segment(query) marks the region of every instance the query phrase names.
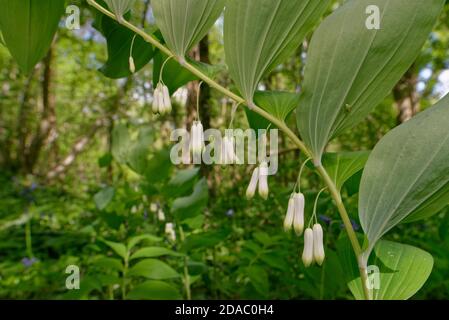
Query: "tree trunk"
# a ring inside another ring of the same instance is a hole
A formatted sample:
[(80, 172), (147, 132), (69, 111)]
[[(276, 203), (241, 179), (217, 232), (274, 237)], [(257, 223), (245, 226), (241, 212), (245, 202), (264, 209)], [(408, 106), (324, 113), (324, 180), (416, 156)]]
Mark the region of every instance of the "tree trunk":
[(399, 125), (409, 120), (420, 111), (420, 105), (419, 96), (416, 90), (418, 80), (418, 76), (415, 71), (415, 66), (412, 66), (407, 72), (401, 80), (396, 86), (393, 91), (394, 101), (395, 99), (395, 105), (398, 111), (397, 121)]

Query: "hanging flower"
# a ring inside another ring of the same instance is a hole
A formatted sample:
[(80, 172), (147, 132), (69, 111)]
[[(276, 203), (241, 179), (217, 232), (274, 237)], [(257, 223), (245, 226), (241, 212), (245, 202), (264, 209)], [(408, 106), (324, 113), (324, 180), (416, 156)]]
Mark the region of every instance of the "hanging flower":
[(294, 219), (295, 209), (295, 200), (293, 194), (289, 199), (287, 212), (284, 221), (284, 230), (287, 232), (292, 228)]
[(315, 224), (313, 227), (313, 244), (314, 242), (313, 248), (313, 252), (314, 260), (321, 266), (325, 258), (324, 246), (323, 241), (323, 230), (320, 224)]
[(130, 72), (134, 74), (136, 70), (135, 64), (134, 60), (132, 56), (130, 56), (129, 59), (129, 66)]
[(301, 193), (295, 193), (294, 198), (295, 205), (294, 208), (295, 208), (294, 212), (293, 227), (297, 235), (301, 235), (303, 233), (304, 227), (304, 217), (305, 199), (303, 194)]
[(267, 200), (268, 198), (269, 193), (268, 180), (268, 166), (267, 162), (264, 161), (260, 164), (259, 169), (259, 186), (258, 190), (259, 194), (263, 199)]
[(307, 228), (304, 233), (304, 247), (302, 256), (302, 260), (305, 266), (305, 267), (309, 267), (314, 261), (314, 234), (312, 229), (311, 228)]
[(222, 140), (220, 158), (220, 164), (233, 164), (237, 162), (237, 157), (235, 151), (235, 140), (233, 137), (229, 136), (226, 135)]
[(191, 131), (191, 147), (193, 155), (201, 155), (204, 148), (204, 130), (201, 121), (195, 121), (192, 126)]
[(165, 214), (162, 209), (159, 209), (157, 213), (158, 219), (160, 221), (165, 221)]
[(251, 199), (254, 197), (258, 183), (259, 177), (259, 168), (257, 167), (253, 172), (249, 185), (247, 189), (246, 194), (247, 199)]
[(174, 224), (172, 223), (167, 223), (165, 226), (165, 233), (169, 239), (170, 241), (175, 242), (176, 240), (176, 233), (174, 228)]
[(152, 109), (153, 113), (162, 115), (170, 113), (172, 110), (171, 98), (169, 92), (168, 87), (163, 84), (160, 82), (157, 86), (154, 92), (154, 96), (153, 105)]

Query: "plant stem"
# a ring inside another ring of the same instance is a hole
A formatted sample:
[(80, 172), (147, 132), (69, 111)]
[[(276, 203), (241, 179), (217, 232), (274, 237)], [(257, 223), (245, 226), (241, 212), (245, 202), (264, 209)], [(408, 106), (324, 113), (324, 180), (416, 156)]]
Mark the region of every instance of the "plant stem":
[(26, 249), (26, 253), (29, 259), (33, 258), (32, 243), (31, 224), (32, 215), (27, 208), (27, 219), (25, 227), (25, 233)]
[(129, 254), (128, 252), (124, 260), (124, 266), (122, 284), (122, 299), (125, 300), (126, 300), (126, 294), (127, 278), (127, 274), (129, 265), (129, 261), (128, 256), (129, 258)]
[[(185, 61), (185, 57), (178, 57), (162, 44), (154, 37), (123, 19), (119, 19), (112, 13), (100, 5), (94, 0), (87, 0), (89, 4), (104, 14), (113, 19), (137, 34), (165, 54), (169, 56), (176, 57), (180, 64), (186, 69), (213, 88), (230, 98), (239, 104), (247, 105), (252, 110), (272, 123), (285, 133), (300, 150), (309, 158), (313, 158), (311, 153), (304, 143), (285, 123), (251, 102), (248, 102), (240, 96), (227, 89), (192, 65)], [(366, 268), (361, 264), (362, 250), (354, 230), (345, 207), (342, 201), (340, 192), (339, 191), (325, 169), (320, 163), (319, 159), (314, 159), (317, 170), (325, 182), (335, 202), (347, 232), (358, 261), (362, 283), (366, 299), (369, 300), (370, 296), (366, 281), (367, 277)]]

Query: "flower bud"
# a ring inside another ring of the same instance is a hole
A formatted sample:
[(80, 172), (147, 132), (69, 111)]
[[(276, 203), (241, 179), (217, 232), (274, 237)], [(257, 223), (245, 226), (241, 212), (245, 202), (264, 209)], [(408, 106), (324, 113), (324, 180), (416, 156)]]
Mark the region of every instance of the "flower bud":
[(134, 74), (136, 70), (136, 69), (133, 57), (131, 55), (129, 58), (129, 66), (130, 72)]
[(174, 228), (174, 224), (172, 223), (167, 223), (165, 226), (165, 233), (168, 237), (170, 241), (175, 242), (176, 240), (176, 233)]
[(194, 155), (197, 155), (202, 153), (204, 146), (204, 131), (202, 123), (199, 121), (197, 121), (193, 123), (192, 128), (191, 141), (192, 151)]
[(313, 235), (314, 241), (313, 239), (314, 244), (313, 248), (315, 261), (321, 266), (325, 258), (324, 246), (323, 241), (323, 230), (320, 224), (315, 224), (313, 227)]
[(163, 85), (162, 87), (163, 105), (163, 112), (164, 114), (168, 114), (171, 113), (172, 110), (171, 97), (167, 86)]
[(288, 207), (286, 215), (284, 221), (284, 229), (286, 232), (290, 230), (292, 228), (293, 224), (295, 208), (295, 202), (294, 197), (290, 197), (288, 204)]
[(161, 221), (165, 221), (165, 214), (162, 209), (159, 209), (157, 213), (158, 217), (158, 220)]
[(301, 235), (304, 229), (304, 212), (305, 202), (304, 195), (301, 193), (296, 193), (294, 196), (294, 201), (295, 199), (293, 226), (295, 231), (297, 235)]
[(259, 168), (256, 168), (253, 172), (249, 185), (247, 189), (246, 194), (247, 199), (251, 199), (254, 197), (256, 190), (259, 178)]
[(305, 267), (309, 267), (314, 261), (314, 236), (313, 232), (311, 228), (307, 228), (305, 231), (304, 236), (304, 248), (302, 256), (302, 260), (305, 266)]
[(159, 83), (154, 92), (153, 99), (153, 105), (152, 109), (153, 113), (157, 114), (161, 112), (161, 107), (163, 98), (160, 90), (160, 86)]
[(268, 165), (265, 161), (260, 164), (259, 169), (259, 186), (258, 191), (260, 196), (264, 199), (268, 199), (269, 192), (268, 181)]

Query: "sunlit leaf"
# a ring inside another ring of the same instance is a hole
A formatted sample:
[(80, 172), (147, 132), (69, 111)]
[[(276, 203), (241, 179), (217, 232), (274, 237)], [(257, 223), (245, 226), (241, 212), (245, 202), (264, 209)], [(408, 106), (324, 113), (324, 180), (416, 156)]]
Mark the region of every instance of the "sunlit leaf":
[[(427, 1), (415, 0), (349, 0), (326, 19), (313, 35), (308, 55), (304, 78), (303, 90), (297, 116), (300, 133), (306, 144), (311, 150), (316, 160), (320, 160), (327, 144), (334, 137), (363, 120), (391, 91), (418, 56), (422, 47), (438, 17), (445, 0), (431, 0)], [(380, 30), (368, 29), (365, 24), (369, 16), (366, 12), (367, 7), (376, 5), (380, 10)]]
[(127, 298), (133, 300), (142, 300), (140, 299), (149, 300), (173, 300), (180, 299), (181, 295), (177, 289), (171, 285), (165, 282), (154, 280), (150, 281), (147, 281), (143, 283), (136, 286), (128, 293)]
[(253, 102), (253, 96), (263, 76), (272, 70), (294, 52), (301, 44), (306, 35), (320, 18), (329, 4), (328, 0), (317, 1), (313, 0), (229, 0), (226, 5), (224, 27), (224, 36), (226, 59), (230, 74), (246, 101)]
[(428, 214), (437, 212), (449, 204), (449, 132), (447, 128), (449, 116), (449, 95), (441, 100), (438, 104), (416, 116), (416, 117), (388, 133), (374, 149), (367, 163), (363, 174), (360, 188), (359, 209), (359, 215), (362, 226), (369, 239), (370, 245), (366, 254), (385, 233), (408, 217), (412, 219), (416, 218), (424, 212)]
[(179, 274), (175, 270), (165, 263), (159, 260), (153, 259), (147, 259), (140, 261), (130, 268), (128, 275), (136, 277), (137, 276), (144, 277), (150, 279), (159, 280), (170, 279), (179, 277)]

